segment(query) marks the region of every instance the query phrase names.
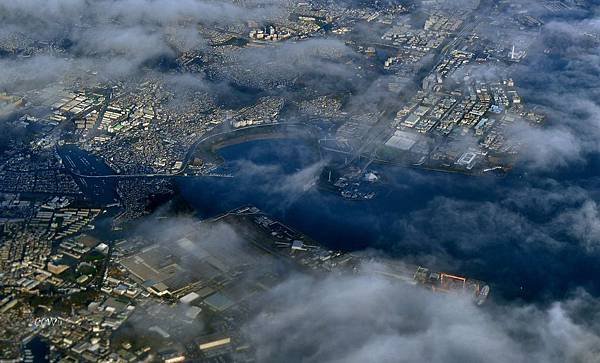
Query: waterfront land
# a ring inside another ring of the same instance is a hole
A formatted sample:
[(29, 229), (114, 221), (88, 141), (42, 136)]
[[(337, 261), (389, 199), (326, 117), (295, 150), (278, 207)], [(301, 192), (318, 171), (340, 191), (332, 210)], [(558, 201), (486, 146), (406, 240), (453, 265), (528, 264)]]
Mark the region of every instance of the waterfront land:
[[(295, 274), (311, 276), (318, 280), (339, 276), (379, 276), (396, 283), (459, 297), (466, 304), (483, 305), (491, 291), (488, 284), (458, 270), (438, 272), (439, 266), (420, 266), (393, 260), (379, 251), (358, 251), (352, 246), (333, 248), (252, 205), (200, 219), (190, 205), (182, 205), (181, 185), (199, 180), (247, 180), (270, 171), (250, 163), (230, 162), (219, 153), (229, 147), (265, 140), (283, 140), (304, 145), (311, 163), (294, 170), (291, 177), (255, 186), (277, 190), (280, 204), (318, 187), (343, 201), (367, 201), (391, 194), (385, 166), (454, 173), (464, 177), (508, 174), (534, 146), (527, 134), (545, 127), (546, 116), (523, 97), (512, 70), (526, 62), (544, 21), (543, 16), (524, 9), (520, 1), (472, 1), (454, 5), (444, 1), (351, 3), (343, 1), (280, 2), (278, 8), (259, 16), (264, 7), (236, 1), (226, 2), (236, 14), (223, 23), (181, 14), (164, 26), (159, 18), (145, 37), (160, 37), (166, 49), (139, 63), (129, 73), (121, 63), (86, 63), (90, 58), (133, 57), (120, 43), (103, 53), (104, 42), (75, 39), (77, 33), (127, 22), (127, 14), (112, 15), (98, 23), (86, 24), (84, 14), (71, 26), (78, 31), (68, 36), (48, 35), (49, 40), (18, 32), (0, 32), (0, 59), (20, 64), (37, 57), (65, 59), (72, 71), (49, 76), (13, 85), (0, 93), (0, 119), (8, 137), (0, 145), (0, 360), (32, 359), (30, 346), (45, 344), (44, 355), (54, 361), (153, 361), (252, 362), (257, 350), (242, 327), (259, 312), (269, 314), (268, 293)], [(576, 1), (553, 1), (560, 11), (576, 11), (582, 6)], [(275, 154), (288, 151), (284, 146), (263, 152)], [(102, 73), (116, 68), (122, 73), (117, 76)], [(191, 46), (186, 44), (197, 37), (202, 40)], [(83, 43), (95, 44), (94, 49), (86, 49)]]

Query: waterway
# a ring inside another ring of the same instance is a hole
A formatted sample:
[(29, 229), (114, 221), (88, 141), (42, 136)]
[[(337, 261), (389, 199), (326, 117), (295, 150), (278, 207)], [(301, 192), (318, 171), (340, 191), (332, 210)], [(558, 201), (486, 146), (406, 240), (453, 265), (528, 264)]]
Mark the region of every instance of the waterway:
[(48, 362), (50, 361), (48, 356), (50, 352), (49, 346), (45, 341), (40, 338), (36, 336), (31, 339), (28, 343), (24, 345), (23, 349), (25, 354), (27, 358), (24, 362), (41, 363)]
[[(224, 147), (218, 151), (225, 161), (222, 169), (233, 174), (235, 178), (175, 177), (182, 197), (195, 209), (199, 218), (207, 218), (244, 205), (252, 204), (330, 248), (351, 251), (375, 250), (390, 256), (454, 274), (461, 274), (489, 282), (495, 298), (508, 300), (545, 301), (562, 298), (576, 287), (582, 287), (596, 295), (600, 294), (600, 288), (594, 279), (600, 272), (600, 265), (596, 263), (598, 253), (581, 245), (581, 239), (564, 232), (569, 225), (555, 226), (553, 220), (567, 208), (577, 209), (581, 196), (578, 190), (600, 190), (600, 158), (592, 158), (587, 164), (552, 173), (532, 175), (517, 169), (505, 177), (476, 177), (391, 166), (371, 165), (386, 181), (375, 187), (378, 196), (368, 201), (351, 201), (316, 186), (314, 180), (325, 163), (314, 144), (301, 139), (273, 139), (251, 141)], [(99, 203), (109, 203), (116, 198), (113, 179), (87, 179), (82, 183), (87, 196)], [(79, 172), (102, 172), (105, 167), (98, 159), (76, 148), (61, 149), (61, 153), (69, 153)], [(560, 195), (574, 192), (576, 201)]]
[[(101, 159), (84, 150), (81, 149), (75, 145), (68, 144), (58, 148), (58, 152), (62, 159), (65, 167), (72, 172), (84, 175), (107, 175), (114, 174), (113, 170)], [(84, 194), (91, 200), (102, 205), (109, 204), (117, 202), (118, 198), (116, 191), (116, 180), (108, 178), (104, 179), (84, 178), (78, 176), (75, 174), (73, 176), (76, 182)]]
[(561, 179), (568, 183), (589, 182), (595, 177), (589, 168), (570, 170), (559, 175), (530, 175), (518, 170), (503, 178), (491, 177), (476, 177), (387, 166), (372, 166), (386, 178), (386, 183), (378, 188), (378, 195), (371, 201), (351, 201), (311, 185), (311, 172), (319, 169), (319, 153), (300, 139), (252, 141), (224, 148), (219, 151), (236, 177), (229, 179), (201, 178), (182, 178), (177, 180), (183, 197), (194, 207), (202, 219), (247, 204), (252, 204), (331, 248), (354, 251), (374, 249), (395, 257), (449, 272), (466, 275), (489, 282), (497, 298), (509, 300), (520, 299), (531, 301), (560, 298), (579, 285), (595, 294), (599, 292), (594, 280), (600, 269), (592, 256), (562, 233), (551, 233), (545, 219), (549, 214), (538, 210), (537, 205), (518, 205), (518, 196), (535, 188), (544, 188), (552, 180)]

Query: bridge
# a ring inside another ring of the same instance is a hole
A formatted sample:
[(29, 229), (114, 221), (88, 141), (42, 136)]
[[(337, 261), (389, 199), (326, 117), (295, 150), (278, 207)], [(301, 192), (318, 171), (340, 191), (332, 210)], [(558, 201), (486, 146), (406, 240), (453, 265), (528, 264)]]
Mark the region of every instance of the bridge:
[[(74, 170), (74, 164), (70, 163), (73, 167), (69, 171), (75, 176), (88, 179), (123, 179), (146, 178), (159, 178), (186, 177), (185, 173), (198, 147), (202, 144), (208, 141), (221, 136), (225, 136), (253, 129), (268, 128), (276, 126), (312, 128), (312, 126), (296, 122), (292, 123), (278, 122), (273, 123), (247, 126), (235, 129), (223, 131), (204, 136), (199, 139), (192, 144), (186, 153), (182, 162), (182, 167), (177, 171), (170, 173), (141, 173), (119, 174), (83, 174)], [(232, 178), (234, 175), (221, 173), (207, 173), (209, 174), (191, 175), (188, 177), (197, 177)]]

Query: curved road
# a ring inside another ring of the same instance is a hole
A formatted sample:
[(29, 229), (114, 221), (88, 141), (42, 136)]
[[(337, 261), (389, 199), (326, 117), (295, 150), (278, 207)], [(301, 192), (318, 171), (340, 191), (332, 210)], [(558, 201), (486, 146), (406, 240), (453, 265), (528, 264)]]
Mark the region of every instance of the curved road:
[[(157, 177), (166, 178), (179, 176), (183, 175), (194, 155), (198, 146), (211, 139), (216, 137), (235, 133), (250, 129), (263, 128), (277, 126), (298, 126), (312, 128), (310, 124), (296, 123), (274, 123), (255, 125), (243, 127), (231, 130), (223, 131), (204, 136), (202, 137), (192, 144), (186, 153), (183, 160), (181, 169), (176, 172), (170, 173), (147, 173), (125, 174), (115, 174), (93, 175), (82, 174), (71, 169), (70, 172), (77, 177), (86, 178), (97, 179), (112, 178), (116, 179), (121, 178), (146, 178)], [(212, 177), (229, 177), (229, 176), (217, 174), (208, 174), (201, 176)]]

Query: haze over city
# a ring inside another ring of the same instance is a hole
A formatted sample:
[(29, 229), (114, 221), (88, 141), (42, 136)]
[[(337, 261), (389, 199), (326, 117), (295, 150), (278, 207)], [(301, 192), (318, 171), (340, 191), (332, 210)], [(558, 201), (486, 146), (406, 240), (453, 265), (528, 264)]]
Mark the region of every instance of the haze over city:
[(0, 2), (0, 362), (600, 362), (600, 171), (600, 90), (600, 2), (592, 0), (177, 0), (21, 0)]

